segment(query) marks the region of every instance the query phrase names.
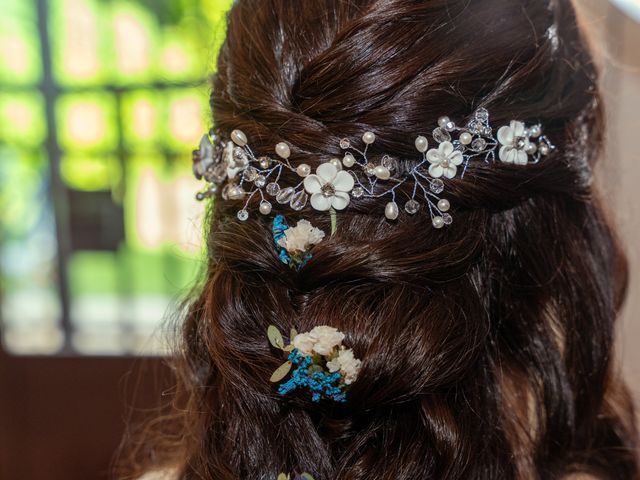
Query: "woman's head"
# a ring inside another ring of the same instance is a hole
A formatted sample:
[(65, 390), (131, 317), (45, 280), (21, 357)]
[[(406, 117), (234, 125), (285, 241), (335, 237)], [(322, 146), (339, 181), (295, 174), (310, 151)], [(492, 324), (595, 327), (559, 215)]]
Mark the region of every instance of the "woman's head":
[[(235, 219), (238, 202), (215, 200), (208, 237), (209, 266), (206, 282), (185, 319), (178, 389), (186, 395), (180, 427), (183, 437), (174, 446), (187, 478), (272, 479), (280, 472), (311, 472), (319, 480), (446, 478), (454, 479), (559, 478), (577, 471), (614, 479), (636, 478), (635, 434), (626, 392), (611, 364), (614, 321), (626, 286), (625, 262), (592, 185), (592, 168), (601, 153), (602, 115), (596, 71), (568, 0), (295, 0), (238, 0), (231, 9), (226, 40), (220, 52), (211, 99), (215, 128), (228, 135), (234, 128), (245, 131), (256, 154), (269, 154), (277, 142), (286, 141), (291, 147), (291, 162), (316, 166), (340, 155), (339, 138), (359, 138), (365, 130), (376, 133), (375, 152), (414, 159), (416, 135), (428, 135), (442, 114), (464, 121), (479, 107), (488, 108), (497, 127), (514, 119), (541, 124), (558, 149), (538, 163), (525, 166), (475, 162), (465, 175), (446, 182), (455, 220), (446, 229), (434, 230), (426, 211), (391, 222), (383, 216), (386, 199), (354, 200), (338, 217), (338, 231), (313, 249), (313, 258), (297, 272), (279, 261), (268, 216), (254, 216), (244, 223)], [(304, 394), (278, 395), (268, 378), (283, 359), (265, 340), (269, 324), (306, 331), (328, 324), (341, 330), (363, 366), (345, 404), (313, 403)], [(299, 213), (282, 210), (289, 220), (304, 218), (329, 232), (329, 215), (307, 209)]]

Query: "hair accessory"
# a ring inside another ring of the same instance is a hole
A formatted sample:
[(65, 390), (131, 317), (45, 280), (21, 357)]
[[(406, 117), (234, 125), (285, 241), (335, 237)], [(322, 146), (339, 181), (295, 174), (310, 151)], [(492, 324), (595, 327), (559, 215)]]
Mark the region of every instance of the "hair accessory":
[[(314, 478), (311, 474), (307, 473), (303, 473), (299, 475), (297, 475), (292, 479), (295, 480), (314, 480)], [(277, 480), (291, 480), (291, 476), (288, 474), (280, 473), (277, 478)]]
[(278, 394), (285, 395), (299, 388), (307, 388), (311, 393), (312, 402), (318, 402), (323, 398), (342, 403), (346, 401), (345, 388), (356, 380), (362, 364), (361, 360), (355, 358), (352, 349), (347, 349), (342, 345), (345, 335), (333, 327), (325, 326), (314, 327), (310, 332), (299, 334), (293, 329), (290, 334), (291, 343), (285, 346), (283, 337), (278, 328), (272, 325), (268, 328), (267, 335), (272, 346), (279, 349), (288, 354), (287, 361), (276, 370), (271, 377), (271, 382), (277, 383), (283, 380), (291, 373), (289, 380), (279, 386)]
[[(374, 132), (365, 132), (362, 138), (363, 148), (357, 149), (347, 137), (339, 142), (345, 156), (320, 165), (313, 174), (307, 163), (292, 165), (289, 159), (291, 152), (289, 145), (283, 141), (275, 146), (276, 158), (265, 156), (256, 157), (249, 146), (246, 135), (240, 130), (232, 130), (229, 142), (212, 132), (202, 138), (199, 149), (193, 152), (194, 172), (198, 179), (204, 179), (208, 185), (206, 190), (197, 194), (199, 201), (212, 196), (220, 190), (223, 200), (244, 201), (244, 206), (236, 215), (241, 220), (248, 220), (250, 203), (257, 195), (260, 199), (259, 212), (265, 215), (271, 214), (273, 201), (299, 211), (310, 205), (314, 210), (332, 212), (332, 232), (335, 227), (335, 212), (346, 208), (353, 199), (390, 197), (384, 212), (387, 219), (396, 220), (401, 212), (398, 203), (399, 189), (404, 185), (411, 192), (404, 204), (404, 211), (413, 216), (426, 204), (434, 227), (440, 228), (452, 223), (451, 203), (441, 196), (446, 182), (458, 176), (463, 177), (471, 161), (500, 162), (521, 165), (536, 163), (556, 149), (543, 132), (540, 124), (527, 127), (522, 121), (511, 121), (509, 125), (499, 128), (495, 136), (489, 121), (489, 111), (480, 107), (465, 126), (459, 127), (446, 116), (440, 118), (431, 136), (436, 145), (430, 149), (428, 137), (418, 136), (415, 140), (415, 147), (420, 155), (417, 159), (401, 159), (386, 155), (374, 158), (368, 154), (369, 147), (377, 140)], [(295, 172), (301, 180), (296, 185), (284, 185), (280, 179), (284, 171)]]
[(313, 255), (308, 251), (315, 245), (319, 244), (325, 238), (325, 233), (321, 230), (315, 227), (307, 220), (300, 220), (295, 227), (288, 227), (284, 215), (278, 214), (274, 219), (272, 227), (274, 242), (279, 252), (279, 257), (282, 262), (293, 268), (298, 270), (304, 266)]

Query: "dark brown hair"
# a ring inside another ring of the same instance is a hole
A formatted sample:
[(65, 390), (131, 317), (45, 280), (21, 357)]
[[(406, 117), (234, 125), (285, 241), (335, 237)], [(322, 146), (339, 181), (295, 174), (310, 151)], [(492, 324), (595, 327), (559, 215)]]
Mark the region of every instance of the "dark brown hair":
[[(280, 262), (272, 242), (269, 217), (254, 216), (244, 223), (234, 219), (240, 205), (215, 199), (208, 238), (209, 264), (206, 281), (189, 308), (183, 325), (181, 351), (176, 355), (177, 389), (171, 436), (156, 444), (144, 443), (136, 452), (146, 457), (145, 466), (177, 465), (184, 479), (271, 480), (280, 472), (311, 472), (318, 480), (511, 479), (555, 479), (582, 472), (604, 479), (638, 479), (637, 444), (631, 402), (612, 361), (615, 320), (626, 289), (626, 262), (592, 183), (592, 169), (601, 152), (603, 119), (595, 67), (568, 0), (237, 0), (229, 14), (227, 38), (220, 52), (211, 101), (215, 125), (221, 132), (243, 129), (257, 154), (269, 154), (279, 140), (291, 144), (293, 164), (304, 161), (313, 167), (340, 154), (340, 137), (358, 138), (368, 129), (377, 135), (376, 149), (413, 159), (415, 135), (429, 133), (441, 114), (463, 123), (478, 106), (489, 109), (495, 127), (515, 119), (542, 124), (558, 151), (535, 166), (476, 163), (465, 176), (447, 182), (447, 196), (454, 207), (454, 225), (434, 231), (426, 212), (389, 222), (383, 217), (385, 199), (355, 201), (338, 217), (338, 232), (315, 248), (310, 262), (297, 273)], [(347, 333), (346, 342), (364, 362), (359, 378), (349, 389), (347, 404), (312, 403), (306, 394), (279, 396), (268, 379), (283, 358), (267, 343), (266, 330), (269, 324), (306, 331), (317, 325), (332, 325)], [(290, 222), (302, 217), (329, 231), (329, 215), (307, 210), (300, 214), (284, 212)]]

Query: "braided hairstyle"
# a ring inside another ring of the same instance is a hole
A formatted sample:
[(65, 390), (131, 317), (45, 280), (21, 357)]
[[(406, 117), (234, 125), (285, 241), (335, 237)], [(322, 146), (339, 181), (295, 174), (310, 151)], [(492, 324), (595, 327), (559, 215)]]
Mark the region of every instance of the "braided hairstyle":
[[(592, 170), (602, 151), (603, 117), (595, 67), (568, 0), (237, 0), (229, 13), (227, 37), (219, 55), (211, 98), (214, 123), (219, 131), (244, 130), (257, 154), (270, 154), (278, 141), (289, 142), (292, 162), (316, 166), (341, 154), (338, 139), (376, 132), (375, 149), (400, 157), (415, 158), (414, 137), (431, 131), (436, 119), (444, 114), (463, 122), (477, 107), (487, 107), (496, 126), (514, 119), (542, 124), (557, 148), (554, 154), (525, 168), (511, 164), (475, 162), (464, 177), (446, 182), (454, 212), (454, 224), (435, 231), (426, 212), (389, 222), (383, 215), (385, 199), (354, 200), (339, 216), (337, 233), (313, 249), (313, 258), (298, 272), (279, 262), (270, 232), (270, 217), (255, 216), (242, 223), (234, 218), (239, 203), (216, 198), (209, 219), (207, 276), (184, 319), (180, 350), (174, 359), (178, 383), (171, 432), (138, 449), (146, 465), (177, 464), (181, 479), (274, 480), (279, 472), (310, 472), (318, 480), (511, 479), (562, 479), (577, 473), (618, 480), (638, 478), (637, 441), (630, 398), (612, 362), (615, 320), (626, 289), (626, 262), (592, 181)], [(312, 402), (305, 393), (279, 396), (268, 378), (283, 358), (268, 345), (265, 333), (269, 324), (305, 332), (320, 324), (339, 328), (364, 365), (344, 404)], [(302, 217), (329, 231), (328, 214), (307, 209), (303, 213), (283, 212), (291, 221)]]

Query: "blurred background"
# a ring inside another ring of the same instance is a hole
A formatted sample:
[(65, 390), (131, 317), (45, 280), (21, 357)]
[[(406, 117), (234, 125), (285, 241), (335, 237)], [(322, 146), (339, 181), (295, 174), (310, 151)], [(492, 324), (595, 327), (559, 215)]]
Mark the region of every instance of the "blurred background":
[[(199, 185), (190, 177), (190, 152), (209, 125), (207, 76), (214, 68), (216, 51), (224, 37), (224, 18), (232, 0), (0, 0), (0, 365), (0, 479), (107, 479), (111, 460), (135, 404), (138, 412), (157, 403), (165, 387), (162, 356), (167, 350), (167, 334), (161, 327), (196, 281), (204, 262), (201, 243), (203, 206), (193, 200)], [(577, 0), (582, 18), (604, 70), (603, 83), (609, 105), (608, 157), (600, 177), (631, 257), (633, 281), (625, 310), (619, 351), (625, 371), (634, 389), (640, 392), (640, 351), (634, 346), (640, 337), (640, 289), (635, 273), (640, 271), (640, 200), (636, 192), (640, 174), (640, 157), (634, 144), (640, 121), (640, 0)]]

